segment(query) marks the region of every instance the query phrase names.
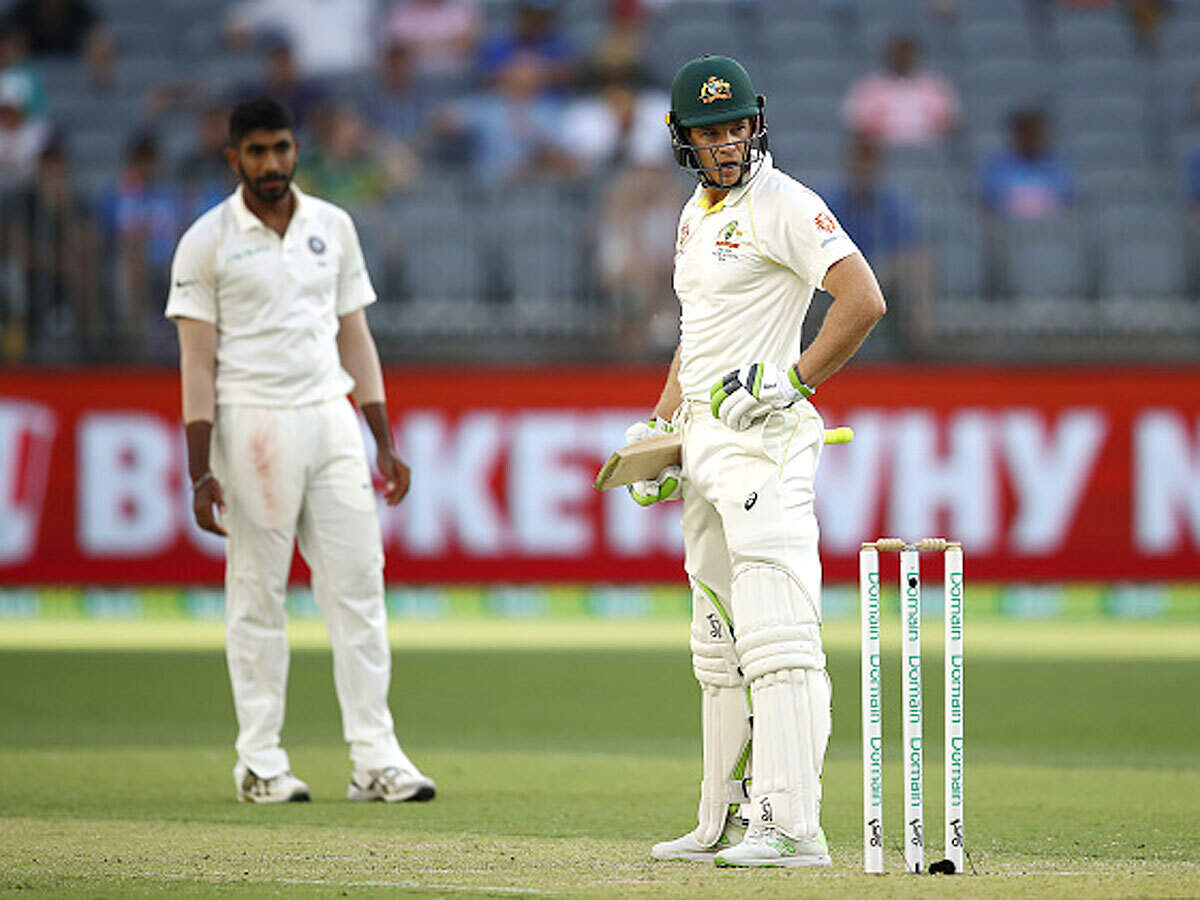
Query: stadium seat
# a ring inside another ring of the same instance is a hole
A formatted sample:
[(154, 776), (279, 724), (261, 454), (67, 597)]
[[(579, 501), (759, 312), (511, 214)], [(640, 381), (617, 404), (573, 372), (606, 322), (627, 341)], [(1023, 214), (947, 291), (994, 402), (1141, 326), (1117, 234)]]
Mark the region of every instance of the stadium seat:
[(1123, 15), (1114, 9), (1092, 11), (1078, 10), (1061, 10), (1055, 19), (1055, 34), (1060, 52), (1065, 59), (1070, 60), (1086, 57), (1116, 58), (1129, 56), (1133, 50), (1129, 29)]
[(1059, 297), (1074, 298), (1091, 292), (1088, 265), (1088, 239), (1081, 217), (1075, 213), (1047, 219), (995, 222), (995, 250), (998, 254), (1011, 291), (1017, 298), (1048, 298)]
[(1102, 297), (1162, 297), (1177, 296), (1183, 292), (1186, 278), (1186, 264), (1183, 222), (1170, 206), (1150, 203), (1115, 203), (1099, 210), (1100, 282)]
[(1062, 142), (1069, 160), (1079, 167), (1141, 165), (1145, 164), (1149, 156), (1146, 136), (1140, 131), (1090, 130), (1062, 133)]
[(484, 292), (483, 276), (486, 257), (477, 214), (462, 204), (401, 203), (394, 205), (372, 224), (379, 229), (377, 240), (386, 241), (388, 262), (403, 286), (401, 294), (408, 301), (420, 303), (451, 303), (477, 300)]
[(1081, 132), (1101, 130), (1119, 130), (1134, 133), (1143, 131), (1147, 127), (1148, 109), (1140, 95), (1115, 93), (1105, 89), (1072, 95), (1062, 95), (1056, 105), (1054, 119), (1056, 130), (1061, 134), (1073, 134)]
[(971, 298), (983, 295), (983, 271), (980, 245), (974, 233), (950, 234), (934, 244), (940, 296), (951, 298)]
[(503, 191), (489, 200), (488, 239), (496, 252), (504, 282), (511, 291), (514, 305), (554, 302), (565, 306), (580, 298), (584, 286), (582, 280), (582, 217), (573, 198), (566, 188), (554, 183), (523, 184), (520, 191)]
[(1126, 95), (1140, 91), (1145, 86), (1147, 69), (1132, 58), (1101, 57), (1066, 59), (1059, 68), (1055, 82), (1058, 87), (1058, 93), (1076, 97), (1094, 97), (1108, 93)]
[(968, 60), (999, 57), (1011, 60), (1027, 60), (1035, 55), (1028, 25), (1021, 16), (1008, 19), (987, 19), (963, 22), (960, 28), (961, 48)]

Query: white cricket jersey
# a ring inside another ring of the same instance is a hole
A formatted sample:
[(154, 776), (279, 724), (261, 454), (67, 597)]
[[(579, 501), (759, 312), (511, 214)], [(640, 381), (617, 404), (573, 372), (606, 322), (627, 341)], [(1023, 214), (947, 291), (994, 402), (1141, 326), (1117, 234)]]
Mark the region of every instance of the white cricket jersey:
[(858, 250), (817, 194), (774, 167), (768, 154), (750, 183), (731, 190), (722, 201), (708, 209), (702, 187), (698, 187), (680, 215), (674, 266), (674, 288), (681, 304), (681, 358), (679, 378), (684, 398), (708, 402), (711, 385), (730, 371), (754, 362), (770, 362), (783, 369), (799, 359), (801, 328), (815, 288), (820, 287), (830, 265)]
[(175, 252), (166, 316), (194, 318), (217, 326), (216, 403), (291, 406), (318, 402), (349, 393), (355, 383), (341, 365), (336, 343), (340, 317), (374, 302), (376, 296), (369, 279), (357, 234), (350, 216), (339, 207), (293, 188), (297, 206), (283, 238), (247, 209), (240, 188), (220, 204), (199, 218), (183, 235)]

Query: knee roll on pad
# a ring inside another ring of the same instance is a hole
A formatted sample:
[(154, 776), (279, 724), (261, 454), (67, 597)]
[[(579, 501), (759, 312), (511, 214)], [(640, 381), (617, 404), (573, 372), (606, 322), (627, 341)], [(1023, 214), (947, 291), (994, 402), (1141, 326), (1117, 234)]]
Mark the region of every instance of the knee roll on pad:
[(690, 643), (695, 677), (703, 685), (715, 687), (741, 687), (744, 682), (735, 651), (732, 629), (723, 612), (714, 601), (715, 594), (698, 582), (693, 582), (693, 612)]
[(816, 603), (794, 575), (786, 569), (770, 564), (754, 564), (741, 567), (733, 576), (732, 603), (738, 627), (735, 652), (747, 683), (773, 672), (795, 669), (824, 669), (825, 657), (821, 647), (820, 625)]

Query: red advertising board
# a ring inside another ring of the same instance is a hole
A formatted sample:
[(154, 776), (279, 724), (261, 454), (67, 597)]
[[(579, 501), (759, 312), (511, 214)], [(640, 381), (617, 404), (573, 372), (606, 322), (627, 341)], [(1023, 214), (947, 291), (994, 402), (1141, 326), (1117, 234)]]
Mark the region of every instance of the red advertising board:
[[(858, 542), (882, 535), (945, 535), (964, 541), (971, 577), (1000, 580), (1200, 579), (1200, 369), (1089, 369), (852, 366), (824, 385), (816, 399), (828, 425), (851, 425), (855, 442), (825, 449), (818, 486), (823, 560), (830, 580), (852, 580)], [(408, 582), (539, 581), (663, 581), (681, 577), (678, 503), (642, 510), (618, 490), (601, 496), (590, 487), (595, 471), (632, 420), (645, 414), (661, 388), (662, 370), (597, 368), (440, 370), (400, 369), (387, 374), (397, 441), (414, 470), (413, 492), (399, 508), (381, 508), (390, 580)], [(218, 583), (223, 571), (221, 541), (199, 532), (190, 520), (175, 372), (21, 371), (0, 373), (0, 584)]]

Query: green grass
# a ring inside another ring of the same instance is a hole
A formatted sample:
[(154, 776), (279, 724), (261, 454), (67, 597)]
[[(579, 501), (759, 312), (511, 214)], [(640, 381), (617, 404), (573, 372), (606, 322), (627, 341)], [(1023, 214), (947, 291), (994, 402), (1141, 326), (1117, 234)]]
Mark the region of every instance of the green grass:
[[(836, 720), (825, 776), (824, 821), (835, 865), (823, 871), (733, 871), (649, 861), (648, 845), (691, 827), (698, 774), (698, 705), (682, 623), (427, 623), (397, 628), (392, 700), (403, 744), (439, 783), (433, 804), (357, 805), (342, 800), (349, 771), (332, 687), (330, 658), (307, 625), (295, 629), (286, 740), (295, 770), (312, 786), (315, 802), (271, 808), (235, 804), (232, 799), (233, 715), (218, 631), (191, 623), (109, 623), (88, 633), (88, 625), (9, 623), (0, 629), (0, 750), (0, 890), (29, 889), (42, 895), (327, 896), (744, 896), (1200, 897), (1200, 862), (1195, 823), (1200, 812), (1200, 724), (1194, 697), (1200, 678), (1200, 624), (1023, 625), (979, 622), (967, 633), (967, 840), (978, 876), (914, 879), (899, 874), (900, 771), (891, 753), (887, 770), (888, 877), (861, 875), (858, 661), (851, 624), (827, 628)], [(940, 857), (940, 666), (933, 653), (926, 658), (928, 860)], [(891, 711), (884, 733), (897, 737), (899, 687), (894, 664), (884, 687)]]

